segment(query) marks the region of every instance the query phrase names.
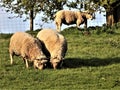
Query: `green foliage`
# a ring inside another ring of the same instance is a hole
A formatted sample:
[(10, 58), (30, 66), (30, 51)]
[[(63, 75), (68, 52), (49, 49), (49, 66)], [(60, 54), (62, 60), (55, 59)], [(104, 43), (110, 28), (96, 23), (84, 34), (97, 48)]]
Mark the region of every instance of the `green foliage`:
[(34, 17), (35, 19), (36, 14), (39, 13), (43, 12), (45, 16), (43, 17), (42, 18), (43, 21), (46, 22), (50, 19), (50, 20), (53, 19), (53, 14), (58, 10), (60, 10), (64, 8), (62, 7), (66, 4), (67, 0), (3, 0), (3, 2), (2, 6), (5, 7), (7, 12), (13, 12), (17, 14), (18, 14), (18, 16), (22, 17), (23, 13), (24, 14), (26, 15), (26, 19), (30, 18), (29, 17), (28, 15), (30, 14), (30, 10), (33, 10)]
[(77, 9), (81, 11), (85, 10), (89, 10), (92, 14), (93, 13), (98, 10), (100, 10), (100, 6), (96, 3), (92, 3), (94, 2), (90, 0), (71, 0), (73, 1), (68, 1), (67, 6), (68, 7), (71, 9), (72, 8), (73, 8)]
[(53, 20), (54, 19), (53, 15), (59, 10), (62, 10), (65, 5), (66, 5), (67, 1), (68, 0), (47, 0), (44, 4), (43, 8), (42, 12), (43, 10), (44, 16), (42, 17), (43, 19), (42, 20), (46, 22), (49, 20)]
[[(62, 90), (60, 89), (67, 90), (103, 90), (101, 89), (110, 90), (119, 90), (120, 88), (120, 29), (118, 24), (118, 28), (114, 28), (115, 33), (111, 34), (108, 34), (107, 32), (103, 32), (101, 27), (95, 27), (94, 31), (93, 29), (89, 30), (91, 34), (85, 35), (82, 32), (85, 30), (83, 29), (78, 30), (76, 27), (67, 28), (60, 33), (66, 37), (68, 44), (68, 50), (63, 64), (63, 68), (58, 70), (55, 70), (47, 68), (46, 69), (41, 71), (39, 70), (34, 69), (33, 66), (30, 66), (29, 69), (26, 68), (24, 63), (20, 57), (14, 57), (14, 64), (10, 66), (10, 61), (8, 49), (9, 43), (9, 39), (11, 35), (3, 34), (0, 37), (0, 89), (3, 90), (21, 90), (25, 89), (32, 90), (40, 90), (44, 89), (53, 90)], [(33, 33), (29, 32), (30, 33), (35, 36), (38, 31), (38, 30)], [(97, 34), (97, 30), (101, 30), (100, 34)], [(107, 31), (107, 27), (106, 30)]]
[(42, 1), (38, 3), (38, 1), (36, 0), (3, 0), (3, 2), (2, 6), (6, 8), (6, 11), (14, 12), (14, 13), (18, 14), (19, 18), (20, 16), (21, 18), (24, 13), (26, 15), (26, 19), (30, 18), (29, 17), (29, 12), (30, 10), (34, 10), (34, 18), (38, 12), (40, 12), (43, 6), (41, 5), (45, 2)]
[(90, 0), (93, 1), (95, 3), (100, 5), (101, 6), (105, 7), (106, 9), (109, 8), (113, 7), (114, 8), (120, 5), (120, 1), (118, 0)]

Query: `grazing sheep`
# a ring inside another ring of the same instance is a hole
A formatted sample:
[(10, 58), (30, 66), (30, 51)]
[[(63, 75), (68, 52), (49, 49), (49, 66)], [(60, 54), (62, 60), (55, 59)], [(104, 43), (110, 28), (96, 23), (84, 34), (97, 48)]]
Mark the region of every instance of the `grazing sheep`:
[(67, 25), (76, 24), (79, 29), (79, 27), (80, 25), (84, 23), (86, 28), (87, 28), (87, 19), (92, 19), (93, 18), (92, 15), (87, 12), (83, 11), (85, 12), (75, 11), (65, 10), (61, 10), (59, 11), (54, 15), (55, 19), (54, 19), (56, 26), (58, 32), (60, 32), (62, 23)]
[(13, 63), (13, 56), (16, 55), (21, 56), (26, 64), (27, 69), (29, 67), (28, 64), (28, 60), (34, 63), (34, 67), (39, 69), (43, 69), (45, 64), (46, 64), (47, 60), (46, 61), (46, 57), (43, 53), (41, 48), (42, 48), (41, 44), (39, 40), (34, 38), (29, 34), (22, 32), (15, 32), (17, 33), (13, 34), (10, 40), (9, 50), (11, 62), (12, 65)]
[(40, 39), (43, 45), (44, 49), (45, 50), (43, 50), (47, 57), (48, 56), (50, 58), (50, 62), (54, 69), (60, 68), (62, 65), (63, 60), (65, 56), (67, 49), (67, 42), (63, 35), (62, 35), (58, 33), (54, 30), (50, 29), (44, 29), (40, 31), (40, 33), (39, 31), (37, 35), (38, 39)]

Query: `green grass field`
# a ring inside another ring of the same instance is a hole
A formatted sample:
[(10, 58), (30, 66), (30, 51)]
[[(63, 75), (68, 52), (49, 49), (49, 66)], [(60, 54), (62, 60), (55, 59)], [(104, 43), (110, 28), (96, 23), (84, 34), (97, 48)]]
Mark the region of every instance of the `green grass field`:
[[(68, 42), (68, 49), (63, 66), (63, 68), (58, 70), (49, 69), (49, 68), (42, 70), (42, 71), (34, 69), (32, 66), (28, 69), (26, 68), (24, 63), (20, 57), (15, 57), (14, 60), (15, 64), (14, 65), (10, 65), (10, 60), (8, 51), (9, 41), (11, 35), (1, 34), (0, 35), (0, 90), (45, 90), (43, 89), (52, 90), (104, 90), (102, 89), (109, 90), (120, 90), (120, 28), (113, 29), (115, 33), (112, 34), (102, 31), (102, 29), (96, 30), (90, 30), (91, 34), (87, 35), (83, 35), (81, 31), (76, 30), (76, 28), (72, 27), (68, 29), (65, 29), (62, 33), (66, 38)], [(34, 35), (36, 34), (35, 32)]]

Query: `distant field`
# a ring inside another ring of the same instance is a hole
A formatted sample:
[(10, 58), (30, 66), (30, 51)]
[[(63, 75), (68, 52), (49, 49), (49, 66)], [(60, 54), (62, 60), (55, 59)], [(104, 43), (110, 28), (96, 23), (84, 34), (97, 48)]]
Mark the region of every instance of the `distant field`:
[[(1, 34), (0, 35), (0, 90), (45, 90), (43, 89), (52, 90), (101, 90), (105, 89), (106, 90), (120, 90), (120, 28), (116, 28), (112, 30), (115, 31), (111, 33), (111, 30), (105, 31), (101, 28), (94, 30), (91, 29), (90, 32), (91, 34), (87, 35), (83, 35), (81, 31), (76, 30), (76, 28), (72, 27), (71, 28), (65, 29), (62, 33), (66, 38), (68, 42), (68, 49), (63, 66), (63, 68), (58, 70), (48, 69), (48, 68), (44, 70), (40, 71), (41, 70), (35, 70), (32, 66), (28, 69), (26, 69), (25, 65), (21, 58), (19, 57), (15, 57), (14, 59), (15, 63), (14, 65), (10, 65), (10, 60), (8, 50), (9, 40), (11, 35)], [(31, 34), (35, 36), (36, 32), (32, 33)]]

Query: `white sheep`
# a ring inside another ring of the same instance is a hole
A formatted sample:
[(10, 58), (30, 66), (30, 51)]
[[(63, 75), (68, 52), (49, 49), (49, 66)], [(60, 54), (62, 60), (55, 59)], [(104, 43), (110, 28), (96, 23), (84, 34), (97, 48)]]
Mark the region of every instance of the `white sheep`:
[(45, 29), (41, 30), (39, 33), (38, 31), (37, 38), (40, 39), (44, 47), (44, 48), (43, 52), (44, 50), (47, 57), (48, 56), (50, 58), (50, 62), (52, 65), (54, 69), (60, 68), (62, 65), (63, 60), (65, 56), (67, 49), (67, 42), (64, 36), (60, 34), (54, 30), (50, 29)]
[(24, 32), (15, 32), (17, 33), (13, 34), (10, 40), (9, 49), (11, 64), (13, 64), (13, 56), (16, 55), (21, 56), (26, 64), (27, 69), (29, 67), (28, 62), (28, 60), (34, 63), (34, 67), (39, 69), (43, 69), (47, 61), (46, 57), (43, 53), (42, 51), (42, 47), (40, 41), (37, 39), (36, 39), (29, 34)]
[(57, 31), (60, 32), (62, 23), (67, 25), (76, 24), (79, 29), (79, 26), (84, 23), (85, 24), (85, 28), (87, 28), (87, 19), (92, 19), (93, 18), (91, 14), (88, 13), (88, 11), (81, 12), (79, 11), (75, 11), (65, 10), (61, 10), (57, 12), (54, 16), (55, 19), (54, 19), (56, 26)]

